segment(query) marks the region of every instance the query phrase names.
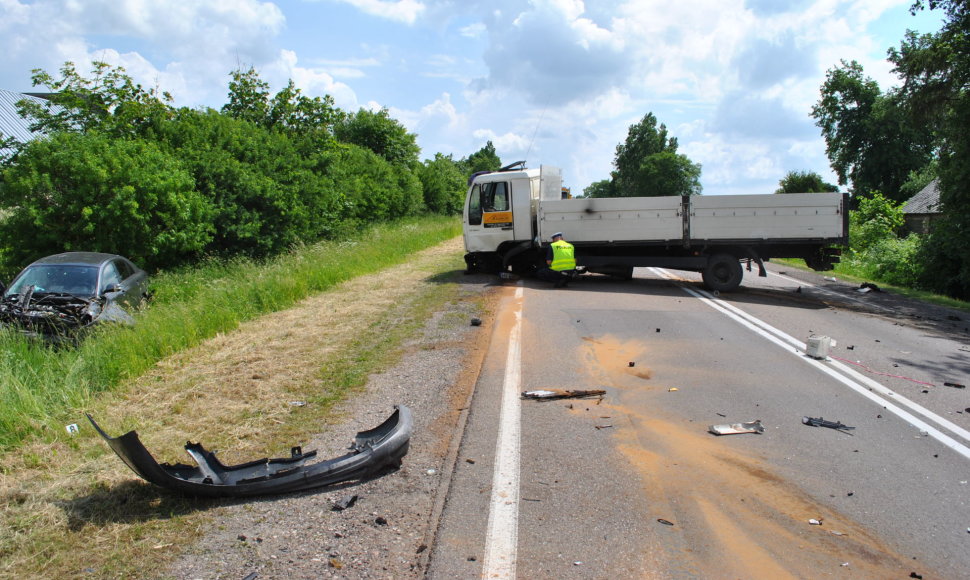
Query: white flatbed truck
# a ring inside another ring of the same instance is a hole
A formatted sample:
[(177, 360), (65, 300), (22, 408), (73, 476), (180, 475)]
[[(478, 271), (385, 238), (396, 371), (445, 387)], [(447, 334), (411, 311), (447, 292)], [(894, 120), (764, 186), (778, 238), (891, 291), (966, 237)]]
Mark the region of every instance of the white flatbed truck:
[(742, 262), (758, 264), (761, 277), (766, 275), (763, 262), (775, 258), (801, 258), (814, 270), (828, 270), (838, 261), (842, 247), (848, 244), (848, 195), (839, 193), (599, 198), (562, 199), (561, 170), (547, 166), (527, 170), (520, 161), (498, 171), (474, 174), (470, 179), (463, 214), (463, 234), (466, 252), (465, 259), (469, 271), (526, 274), (545, 264), (545, 247), (552, 233), (561, 231), (574, 247), (578, 265), (589, 272), (631, 279), (634, 267), (650, 266), (700, 272), (710, 290), (731, 291), (740, 285), (743, 275)]

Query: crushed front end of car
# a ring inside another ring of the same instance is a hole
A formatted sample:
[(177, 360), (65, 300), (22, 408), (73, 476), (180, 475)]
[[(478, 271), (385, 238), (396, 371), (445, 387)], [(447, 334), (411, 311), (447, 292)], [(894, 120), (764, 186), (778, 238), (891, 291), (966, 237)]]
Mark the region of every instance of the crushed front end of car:
[(78, 331), (92, 325), (100, 319), (104, 311), (104, 299), (81, 297), (64, 293), (36, 293), (30, 287), (24, 294), (7, 296), (0, 302), (0, 324), (12, 326), (31, 336), (37, 336), (54, 340), (75, 335)]
[(106, 434), (89, 414), (88, 418), (94, 427), (126, 465), (146, 481), (164, 488), (191, 496), (212, 497), (239, 497), (286, 493), (306, 490), (352, 480), (358, 480), (373, 476), (385, 469), (399, 467), (403, 457), (407, 454), (413, 426), (411, 411), (406, 406), (397, 406), (392, 415), (376, 428), (358, 433), (349, 448), (349, 452), (337, 458), (314, 463), (308, 462), (316, 456), (316, 450), (304, 453), (300, 447), (291, 448), (291, 457), (270, 459), (264, 458), (232, 466), (223, 465), (213, 453), (197, 443), (186, 443), (185, 448), (197, 465), (158, 463), (141, 442), (136, 431), (131, 431), (114, 439)]

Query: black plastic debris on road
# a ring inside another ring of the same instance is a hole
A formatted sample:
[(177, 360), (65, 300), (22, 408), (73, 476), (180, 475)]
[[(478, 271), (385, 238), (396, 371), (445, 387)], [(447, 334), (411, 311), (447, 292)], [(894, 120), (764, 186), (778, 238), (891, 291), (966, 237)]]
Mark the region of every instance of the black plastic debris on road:
[(951, 382), (944, 382), (943, 385), (949, 387), (955, 388), (962, 389), (966, 388), (965, 385)]
[(847, 432), (856, 428), (854, 427), (848, 426), (836, 421), (827, 421), (820, 417), (818, 418), (808, 417), (806, 416), (801, 419), (803, 424), (815, 427), (824, 427), (840, 431), (841, 432)]

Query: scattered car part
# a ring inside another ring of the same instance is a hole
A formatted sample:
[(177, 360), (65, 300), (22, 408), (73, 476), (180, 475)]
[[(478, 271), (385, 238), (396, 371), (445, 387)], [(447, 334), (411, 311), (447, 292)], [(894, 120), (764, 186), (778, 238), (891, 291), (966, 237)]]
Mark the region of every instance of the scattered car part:
[(944, 382), (943, 385), (949, 387), (955, 388), (962, 389), (966, 388), (965, 385), (951, 382)]
[(388, 467), (397, 468), (408, 451), (410, 437), (413, 430), (413, 419), (410, 410), (404, 406), (397, 406), (393, 414), (375, 429), (358, 432), (347, 453), (337, 458), (307, 465), (306, 462), (316, 456), (316, 450), (304, 453), (299, 446), (293, 447), (289, 458), (260, 459), (233, 466), (226, 466), (200, 444), (188, 442), (184, 448), (197, 463), (195, 467), (183, 464), (159, 464), (143, 445), (134, 430), (115, 438), (106, 434), (89, 414), (87, 418), (112, 449), (134, 472), (147, 481), (161, 487), (189, 495), (211, 497), (237, 497), (287, 493), (306, 490), (350, 480), (367, 478)]
[(605, 394), (606, 390), (573, 390), (550, 389), (546, 390), (534, 390), (522, 392), (521, 396), (525, 399), (548, 400), (570, 398), (588, 398), (601, 397)]
[(350, 494), (342, 497), (336, 501), (335, 501), (331, 511), (342, 511), (351, 507), (355, 504), (358, 498), (358, 494)]
[(855, 427), (846, 426), (840, 422), (827, 421), (822, 418), (814, 418), (806, 416), (802, 418), (802, 423), (806, 425), (817, 427), (825, 427), (845, 432), (855, 429)]
[(713, 425), (709, 425), (709, 431), (716, 435), (727, 435), (734, 434), (755, 433), (759, 434), (764, 433), (765, 429), (759, 420), (754, 420), (756, 421), (729, 424)]
[(830, 348), (836, 346), (837, 342), (829, 337), (827, 336), (816, 336), (814, 335), (809, 337), (806, 343), (806, 355), (812, 358), (824, 360), (828, 356)]
[(46, 257), (33, 262), (21, 271), (4, 290), (0, 302), (0, 323), (13, 325), (29, 335), (42, 337), (56, 342), (96, 323), (107, 322), (131, 324), (134, 320), (127, 309), (138, 307), (148, 296), (148, 275), (126, 258), (117, 255), (92, 252), (67, 252)]

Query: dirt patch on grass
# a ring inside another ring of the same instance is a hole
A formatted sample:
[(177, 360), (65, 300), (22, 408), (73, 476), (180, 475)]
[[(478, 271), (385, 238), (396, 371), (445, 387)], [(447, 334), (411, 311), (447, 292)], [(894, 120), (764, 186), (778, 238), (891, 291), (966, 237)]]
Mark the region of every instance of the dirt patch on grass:
[[(261, 577), (316, 578), (332, 575), (404, 576), (417, 573), (445, 451), (477, 371), (478, 341), (488, 333), (467, 323), (471, 316), (483, 316), (488, 277), (460, 276), (460, 238), (419, 253), (406, 264), (347, 282), (333, 290), (307, 299), (294, 308), (259, 318), (164, 361), (125, 388), (125, 395), (105, 396), (91, 412), (112, 436), (134, 428), (158, 461), (187, 462), (182, 446), (188, 438), (218, 451), (222, 462), (233, 463), (265, 456), (287, 456), (291, 445), (318, 450), (322, 459), (342, 454), (356, 431), (374, 427), (391, 413), (395, 404), (409, 405), (415, 413), (415, 433), (402, 470), (368, 481), (309, 493), (247, 501), (192, 500), (176, 496), (141, 482), (84, 423), (77, 437), (62, 436), (53, 444), (31, 444), (1, 460), (0, 495), (4, 532), (0, 533), (0, 577), (33, 576), (240, 578), (256, 571)], [(334, 498), (350, 493), (359, 495), (358, 503), (344, 512), (330, 511)], [(371, 377), (365, 369), (384, 370)]]

